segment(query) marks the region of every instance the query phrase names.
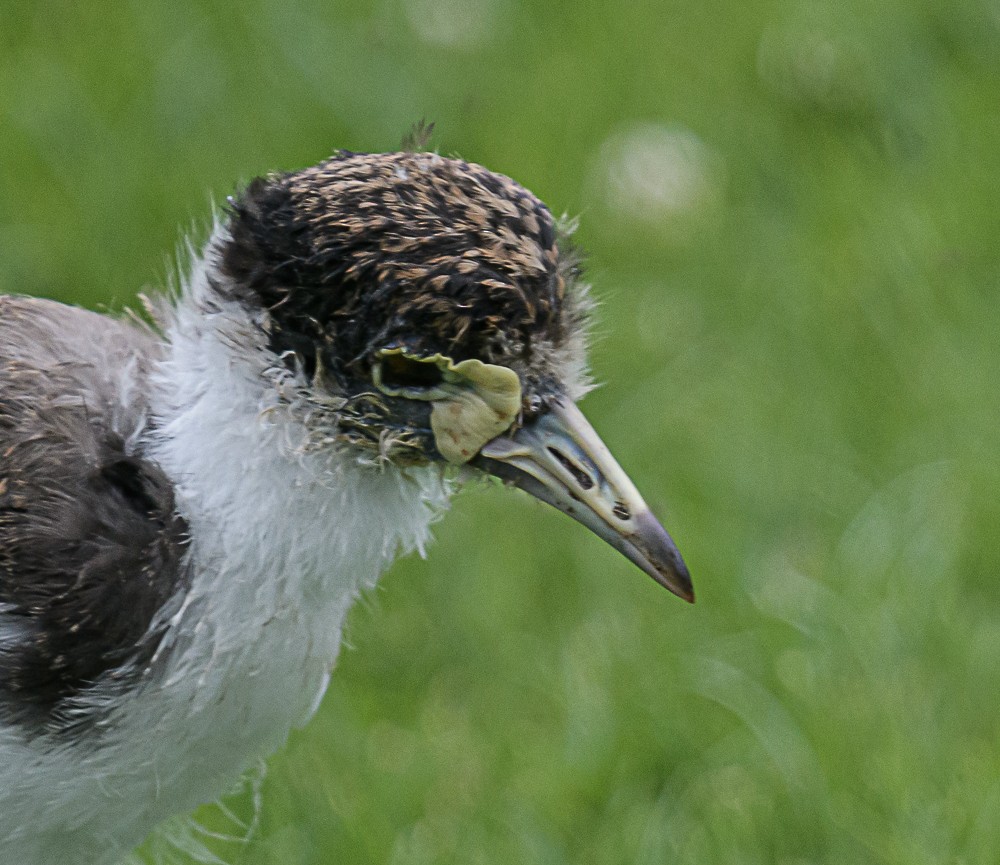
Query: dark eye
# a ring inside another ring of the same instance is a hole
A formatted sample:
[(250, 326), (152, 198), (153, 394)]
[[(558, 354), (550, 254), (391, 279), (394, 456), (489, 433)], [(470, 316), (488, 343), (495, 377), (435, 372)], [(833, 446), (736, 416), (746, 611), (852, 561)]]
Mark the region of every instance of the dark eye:
[(451, 362), (440, 355), (421, 357), (407, 355), (398, 349), (390, 349), (382, 352), (376, 359), (372, 367), (372, 380), (376, 388), (389, 396), (399, 396), (410, 399), (432, 401), (440, 398), (448, 392), (447, 376), (444, 369)]
[(399, 355), (386, 355), (381, 360), (381, 385), (396, 389), (427, 389), (439, 386), (443, 381), (442, 370), (435, 364)]

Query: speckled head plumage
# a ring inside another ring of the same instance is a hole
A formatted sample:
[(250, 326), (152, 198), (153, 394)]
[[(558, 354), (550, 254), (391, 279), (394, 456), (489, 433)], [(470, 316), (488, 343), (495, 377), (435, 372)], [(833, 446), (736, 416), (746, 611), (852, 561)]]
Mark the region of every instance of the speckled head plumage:
[(414, 356), (442, 355), (460, 361), (474, 358), (514, 369), (521, 378), (526, 400), (544, 400), (561, 389), (583, 390), (583, 337), (589, 305), (577, 278), (579, 261), (545, 204), (513, 180), (471, 163), (427, 153), (341, 154), (300, 172), (257, 178), (231, 206), (230, 240), (221, 251), (220, 269), (245, 297), (269, 310), (272, 347), (280, 354), (292, 351), (308, 375), (321, 363), (348, 394), (368, 379), (379, 351), (401, 347)]

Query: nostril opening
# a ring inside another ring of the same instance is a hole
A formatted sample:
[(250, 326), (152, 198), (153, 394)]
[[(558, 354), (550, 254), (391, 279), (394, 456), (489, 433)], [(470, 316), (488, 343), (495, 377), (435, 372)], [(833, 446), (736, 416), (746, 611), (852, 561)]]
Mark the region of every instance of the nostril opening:
[(587, 491), (591, 489), (595, 486), (594, 480), (582, 469), (557, 449), (549, 446), (547, 450), (566, 470), (572, 474), (578, 485), (582, 490)]
[(626, 504), (620, 501), (616, 501), (612, 511), (615, 517), (625, 522), (631, 518), (631, 514), (630, 510)]

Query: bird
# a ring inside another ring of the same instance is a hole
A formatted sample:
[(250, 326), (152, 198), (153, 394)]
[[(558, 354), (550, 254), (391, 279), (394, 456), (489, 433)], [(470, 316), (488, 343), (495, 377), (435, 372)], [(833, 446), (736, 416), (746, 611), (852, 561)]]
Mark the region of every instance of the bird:
[(679, 597), (694, 601), (691, 579), (676, 545), (576, 404), (591, 386), (586, 356), (593, 302), (569, 223), (514, 180), (476, 164), (423, 149), (381, 153), (339, 152), (311, 167), (259, 176), (230, 197), (175, 288), (144, 300), (149, 314), (106, 315), (46, 299), (0, 294), (0, 863), (108, 865), (121, 861), (161, 822), (218, 798), (316, 712), (338, 655), (345, 613), (398, 556), (423, 549), (457, 486), (490, 476), (570, 515)]

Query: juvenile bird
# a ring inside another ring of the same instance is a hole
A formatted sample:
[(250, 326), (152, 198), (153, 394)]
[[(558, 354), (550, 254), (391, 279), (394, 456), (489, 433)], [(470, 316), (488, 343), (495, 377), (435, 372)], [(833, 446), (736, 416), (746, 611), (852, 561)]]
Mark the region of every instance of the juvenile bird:
[(677, 595), (693, 601), (691, 582), (677, 549), (575, 404), (586, 390), (585, 331), (589, 308), (576, 254), (546, 206), (516, 182), (477, 165), (424, 152), (339, 154), (312, 168), (258, 178), (230, 203), (176, 296), (153, 301), (157, 328), (40, 299), (0, 296), (0, 863), (109, 865), (122, 859), (160, 821), (222, 795), (251, 763), (276, 749), (317, 707), (338, 652), (342, 622), (353, 601), (399, 554), (422, 549), (453, 488), (455, 473), (494, 475), (569, 514)]

